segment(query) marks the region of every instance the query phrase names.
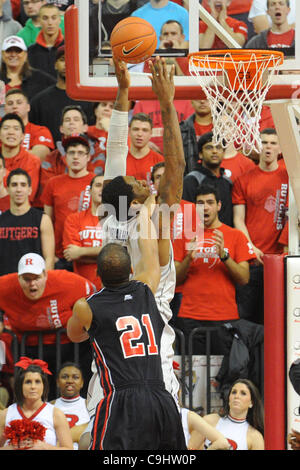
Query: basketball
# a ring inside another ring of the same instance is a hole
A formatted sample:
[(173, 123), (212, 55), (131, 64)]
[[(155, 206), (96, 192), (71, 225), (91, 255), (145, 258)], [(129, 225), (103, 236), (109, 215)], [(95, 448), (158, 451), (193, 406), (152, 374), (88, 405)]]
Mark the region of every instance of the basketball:
[(136, 17), (128, 17), (116, 24), (111, 34), (110, 41), (113, 53), (118, 58), (128, 63), (141, 63), (151, 57), (156, 48), (157, 40), (156, 32), (150, 23), (143, 19)]

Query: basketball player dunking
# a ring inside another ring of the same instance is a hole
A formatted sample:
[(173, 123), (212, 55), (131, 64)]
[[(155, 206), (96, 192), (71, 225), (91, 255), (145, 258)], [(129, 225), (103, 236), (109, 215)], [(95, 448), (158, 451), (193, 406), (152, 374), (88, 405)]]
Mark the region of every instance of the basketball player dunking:
[[(179, 385), (173, 370), (173, 345), (175, 338), (175, 332), (168, 323), (172, 316), (169, 304), (174, 295), (176, 277), (172, 247), (170, 240), (170, 227), (173, 211), (170, 217), (163, 215), (160, 209), (164, 208), (168, 211), (170, 207), (177, 207), (181, 200), (185, 162), (181, 136), (176, 110), (173, 103), (175, 90), (173, 81), (174, 69), (169, 72), (163, 59), (157, 57), (154, 63), (150, 62), (152, 86), (154, 92), (159, 100), (164, 128), (163, 140), (164, 148), (165, 171), (161, 179), (158, 194), (156, 198), (156, 205), (159, 210), (159, 225), (158, 246), (161, 275), (159, 285), (155, 295), (157, 305), (165, 324), (161, 347), (161, 352), (163, 373), (166, 389), (177, 399)], [(145, 181), (139, 181), (131, 176), (126, 176), (126, 165), (128, 134), (128, 95), (130, 83), (130, 77), (125, 63), (115, 59), (115, 66), (118, 83), (118, 92), (111, 120), (107, 144), (107, 153), (102, 200), (104, 205), (108, 204), (114, 208), (115, 214), (108, 216), (103, 225), (103, 244), (114, 241), (124, 244), (127, 248), (132, 261), (133, 273), (140, 258), (140, 253), (137, 241), (138, 225), (138, 218), (129, 214), (138, 210), (150, 194), (150, 189)], [(125, 197), (126, 203), (122, 205)]]

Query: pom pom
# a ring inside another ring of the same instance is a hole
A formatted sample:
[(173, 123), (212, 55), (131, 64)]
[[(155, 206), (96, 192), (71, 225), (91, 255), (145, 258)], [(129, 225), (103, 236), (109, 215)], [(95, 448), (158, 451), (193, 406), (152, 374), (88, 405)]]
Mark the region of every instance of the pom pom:
[(8, 426), (5, 427), (4, 433), (5, 437), (14, 447), (18, 447), (21, 441), (28, 440), (36, 441), (39, 440), (43, 441), (46, 433), (46, 428), (40, 423), (36, 421), (32, 420), (27, 420), (22, 419), (11, 421)]

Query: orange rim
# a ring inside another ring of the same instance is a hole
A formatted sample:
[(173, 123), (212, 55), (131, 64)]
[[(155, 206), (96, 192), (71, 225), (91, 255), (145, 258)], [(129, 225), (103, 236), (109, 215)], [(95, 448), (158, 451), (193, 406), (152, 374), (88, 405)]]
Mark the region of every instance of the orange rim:
[[(284, 59), (284, 53), (279, 51), (263, 50), (241, 49), (228, 49), (224, 50), (210, 50), (195, 52), (188, 55), (189, 60), (193, 62), (195, 66), (199, 66), (199, 60), (203, 59), (200, 66), (204, 68), (216, 69), (222, 67), (225, 69), (232, 69), (234, 63), (242, 62), (249, 63), (250, 67), (253, 63), (253, 68), (255, 68), (257, 62), (266, 62), (266, 67), (273, 67), (274, 65), (270, 59), (272, 56), (276, 61), (276, 65), (282, 64)], [(255, 56), (255, 61), (253, 56)]]

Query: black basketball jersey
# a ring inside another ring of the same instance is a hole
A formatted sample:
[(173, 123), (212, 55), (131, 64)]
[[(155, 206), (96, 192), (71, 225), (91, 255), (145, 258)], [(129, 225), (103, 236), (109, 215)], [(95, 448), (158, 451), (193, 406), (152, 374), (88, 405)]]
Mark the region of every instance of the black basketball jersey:
[(34, 208), (30, 208), (25, 214), (17, 216), (12, 214), (9, 209), (0, 215), (0, 275), (4, 275), (10, 273), (17, 272), (19, 259), (25, 254), (30, 252), (42, 255), (41, 242), (41, 236), (40, 227), (43, 214), (41, 210)]
[(160, 353), (161, 338), (164, 325), (157, 307), (154, 296), (148, 286), (138, 281), (131, 281), (127, 284), (117, 288), (104, 288), (89, 298), (88, 302), (93, 314), (92, 324), (88, 332), (94, 349), (97, 365), (100, 369), (101, 374), (101, 386), (105, 394), (110, 393), (112, 390), (136, 384), (153, 384), (157, 383), (161, 386), (163, 382)]

